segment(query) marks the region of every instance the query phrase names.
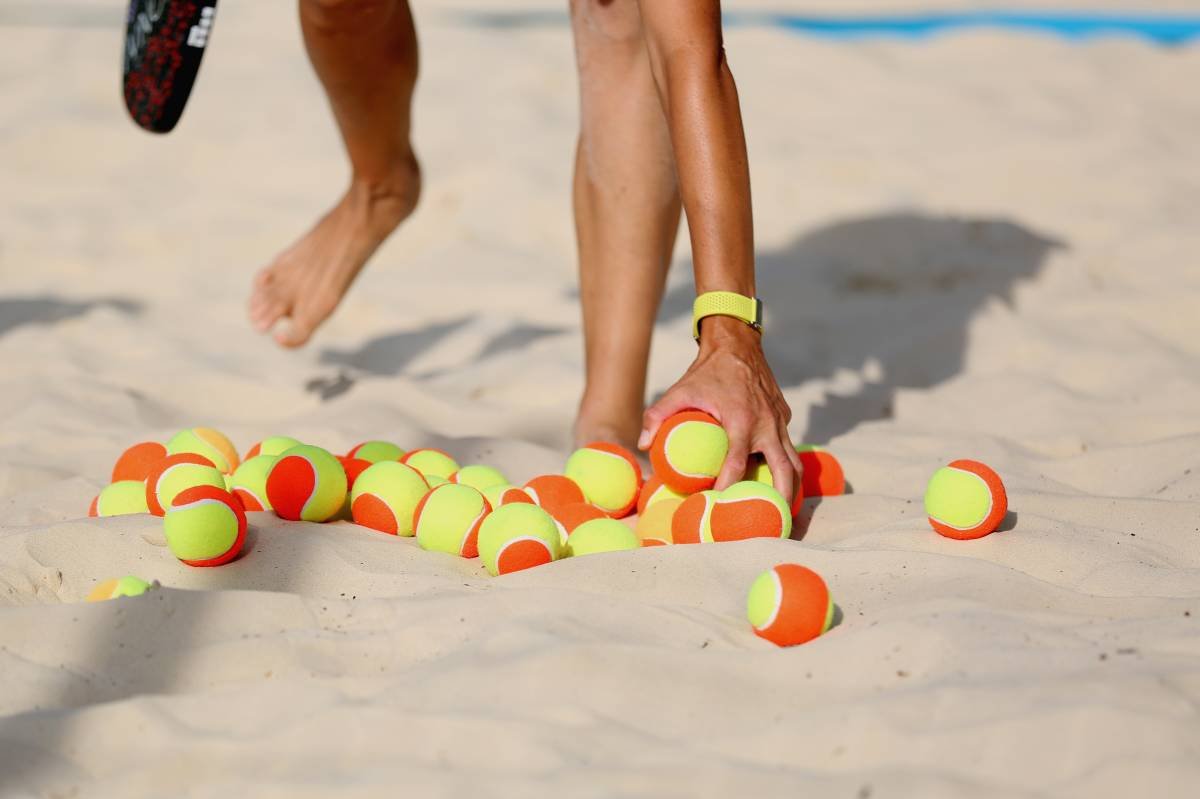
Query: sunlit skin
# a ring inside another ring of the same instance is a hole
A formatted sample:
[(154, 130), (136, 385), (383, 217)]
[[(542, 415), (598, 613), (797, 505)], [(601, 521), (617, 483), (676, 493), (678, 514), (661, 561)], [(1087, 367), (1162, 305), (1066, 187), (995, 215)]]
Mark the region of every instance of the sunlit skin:
[[(716, 316), (703, 321), (697, 357), (679, 381), (649, 409), (644, 408), (650, 341), (682, 212), (688, 220), (697, 292), (722, 290), (755, 295), (753, 228), (746, 147), (736, 87), (723, 51), (719, 0), (572, 0), (570, 6), (579, 74), (581, 126), (576, 151), (573, 195), (585, 340), (586, 384), (574, 430), (578, 442), (605, 440), (647, 448), (663, 419), (689, 406), (712, 412), (730, 433), (730, 454), (716, 486), (723, 488), (741, 478), (750, 453), (764, 454), (781, 493), (790, 497), (799, 463), (786, 429), (791, 413), (764, 355), (759, 333), (738, 320)], [(416, 34), (406, 0), (299, 0), (306, 49), (327, 94), (353, 169), (350, 185), (338, 203), (309, 232), (256, 275), (249, 310), (252, 323), (284, 346), (302, 346), (330, 314), (374, 251), (417, 206), (422, 176), (410, 138), (410, 107), (418, 66)]]

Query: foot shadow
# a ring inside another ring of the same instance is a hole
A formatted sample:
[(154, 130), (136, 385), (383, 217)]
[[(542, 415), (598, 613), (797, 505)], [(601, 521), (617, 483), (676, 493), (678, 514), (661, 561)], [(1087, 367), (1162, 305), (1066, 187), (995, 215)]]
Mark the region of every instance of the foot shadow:
[(101, 298), (79, 301), (67, 301), (48, 296), (23, 298), (0, 298), (0, 337), (19, 327), (32, 324), (49, 325), (82, 316), (96, 308), (107, 307), (128, 316), (138, 315), (144, 310), (141, 303), (121, 298)]

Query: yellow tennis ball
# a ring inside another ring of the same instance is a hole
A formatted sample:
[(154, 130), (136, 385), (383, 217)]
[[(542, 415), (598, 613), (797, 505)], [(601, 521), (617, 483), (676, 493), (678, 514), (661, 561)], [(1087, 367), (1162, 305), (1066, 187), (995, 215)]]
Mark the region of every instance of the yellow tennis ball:
[(568, 539), (567, 548), (570, 555), (575, 556), (639, 549), (642, 544), (636, 533), (621, 521), (609, 518), (586, 521), (574, 529)]
[(374, 463), (385, 461), (399, 461), (405, 454), (405, 450), (390, 442), (377, 440), (360, 443), (347, 452), (346, 457), (359, 459)]
[(780, 564), (759, 575), (752, 585), (747, 597), (747, 616), (756, 634), (780, 646), (791, 646), (804, 643), (828, 631), (832, 624), (835, 612), (834, 602), (824, 581), (817, 573), (799, 564)]
[(459, 469), (458, 463), (448, 454), (441, 450), (430, 448), (423, 448), (410, 451), (401, 458), (401, 462), (413, 467), (428, 479), (434, 477), (442, 478), (443, 482)]
[(117, 598), (138, 596), (153, 588), (154, 584), (150, 583), (135, 576), (120, 577), (103, 581), (96, 585), (86, 598), (87, 602), (98, 602)]
[(241, 463), (230, 478), (229, 489), (241, 502), (247, 512), (271, 511), (272, 507), (266, 491), (267, 478), (278, 459), (278, 455), (264, 454), (251, 457)]
[(637, 505), (642, 481), (641, 469), (635, 457), (627, 450), (619, 445), (602, 442), (595, 442), (575, 451), (567, 461), (564, 474), (578, 484), (586, 500), (614, 518), (621, 518), (632, 513)]
[(453, 483), (467, 485), (483, 492), (491, 488), (509, 485), (509, 481), (505, 475), (493, 467), (479, 464), (465, 465), (449, 476), (449, 481)]
[(965, 459), (955, 461), (935, 472), (928, 485), (924, 500), (925, 509), (931, 525), (939, 534), (952, 539), (967, 540), (983, 537), (996, 530), (1006, 515), (1008, 506), (1006, 490), (999, 475), (983, 463)]
[(444, 552), (466, 558), (474, 558), (479, 556), (477, 538), (481, 523), (491, 511), (491, 507), (481, 493), (471, 486), (448, 483), (430, 490), (420, 502), (413, 514), (413, 524), (418, 544), (426, 550)]
[(253, 445), (241, 460), (246, 461), (261, 455), (278, 455), (289, 449), (304, 443), (290, 436), (271, 436)]
[(662, 423), (651, 446), (650, 459), (656, 475), (667, 485), (679, 493), (690, 494), (712, 488), (728, 453), (729, 441), (726, 431), (715, 418), (706, 413), (694, 410), (674, 414)]
[(200, 485), (207, 485), (225, 490), (225, 476), (210, 463), (204, 456), (194, 453), (178, 453), (165, 458), (152, 469), (146, 480), (146, 496), (148, 509), (155, 515), (163, 516), (172, 503), (177, 494), (184, 489)]
[(209, 486), (197, 486), (183, 491), (175, 499), (164, 518), (163, 527), (168, 547), (177, 558), (186, 564), (199, 567), (223, 565), (237, 557), (243, 549), (247, 530), (247, 520), (239, 500), (222, 489)]
[(309, 445), (301, 445), (283, 452), (272, 467), (267, 479), (266, 489), (269, 502), (276, 514), (285, 519), (295, 521), (323, 522), (332, 519), (343, 507), (348, 489), (348, 480), (342, 464), (325, 449)]
[(222, 473), (233, 473), (240, 461), (236, 449), (227, 437), (218, 431), (210, 428), (199, 427), (182, 430), (167, 443), (167, 455), (183, 453), (195, 453), (207, 458)]
[(138, 480), (121, 480), (106, 486), (95, 499), (88, 515), (104, 517), (144, 513), (149, 513), (145, 482)]
[(536, 505), (524, 503), (512, 503), (496, 509), (484, 519), (479, 531), (478, 540), (479, 554), (487, 571), (495, 576), (529, 568), (551, 562), (563, 556), (559, 532), (552, 517), (544, 510)]
[(419, 472), (411, 467), (397, 461), (381, 461), (370, 466), (357, 476), (351, 495), (351, 514), (355, 523), (385, 533), (402, 536), (414, 536), (413, 518), (416, 509), (429, 490), (429, 485)]
[(677, 498), (664, 498), (649, 504), (643, 512), (639, 515), (635, 530), (643, 546), (665, 545), (674, 543), (672, 535), (672, 522), (675, 512), (685, 500)]

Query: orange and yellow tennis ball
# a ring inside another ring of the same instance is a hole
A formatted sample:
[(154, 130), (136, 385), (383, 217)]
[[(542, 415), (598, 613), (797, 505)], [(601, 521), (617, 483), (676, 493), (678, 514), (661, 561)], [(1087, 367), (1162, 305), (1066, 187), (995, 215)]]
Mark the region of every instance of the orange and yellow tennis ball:
[(470, 486), (482, 492), (495, 487), (510, 485), (507, 477), (496, 468), (480, 464), (465, 465), (449, 476), (449, 482)]
[(302, 444), (303, 442), (288, 436), (272, 436), (254, 444), (246, 453), (242, 460), (246, 461), (261, 455), (278, 455), (291, 448)]
[(957, 460), (935, 472), (928, 485), (924, 499), (924, 506), (933, 530), (946, 537), (959, 540), (976, 539), (987, 535), (996, 530), (1007, 513), (1008, 505), (1006, 490), (999, 475), (985, 464), (971, 460)]
[(155, 584), (150, 583), (135, 576), (127, 576), (102, 581), (96, 585), (86, 598), (87, 602), (96, 602), (125, 597), (139, 596), (154, 588)]
[(164, 532), (169, 549), (183, 563), (197, 567), (219, 566), (231, 561), (241, 553), (245, 543), (247, 520), (240, 502), (225, 490), (209, 486), (197, 486), (186, 489), (176, 496), (164, 519)]
[(643, 514), (650, 505), (665, 499), (672, 499), (680, 501), (686, 499), (689, 495), (675, 491), (665, 484), (656, 475), (652, 475), (645, 482), (639, 494), (637, 509), (638, 515)]
[(685, 500), (676, 498), (665, 498), (649, 505), (639, 516), (636, 524), (635, 531), (641, 540), (643, 546), (649, 546), (668, 545), (674, 543), (672, 533), (672, 522), (675, 512)]
[(421, 500), (413, 514), (413, 524), (418, 543), (423, 549), (442, 552), (466, 558), (475, 558), (479, 554), (477, 538), (481, 524), (492, 510), (484, 496), (476, 489), (468, 485), (447, 483), (430, 490)]
[(204, 456), (193, 453), (178, 453), (166, 457), (152, 468), (146, 479), (145, 487), (147, 507), (151, 513), (157, 516), (164, 516), (177, 494), (187, 488), (203, 485), (215, 487), (225, 491), (225, 476)]
[(163, 444), (156, 442), (144, 442), (133, 445), (124, 451), (113, 466), (110, 482), (115, 483), (123, 481), (144, 481), (155, 465), (167, 456), (167, 450)]
[(673, 514), (671, 525), (672, 542), (676, 544), (691, 544), (711, 540), (710, 522), (711, 512), (720, 493), (714, 490), (706, 490), (688, 497), (681, 502)]
[(655, 474), (674, 491), (684, 494), (691, 494), (712, 488), (728, 453), (729, 441), (726, 432), (715, 418), (704, 412), (693, 410), (674, 414), (661, 424), (650, 449), (650, 458)]
[(841, 495), (845, 493), (846, 483), (843, 469), (840, 463), (832, 453), (818, 446), (801, 444), (796, 447), (803, 468), (802, 489), (804, 497)]
[(270, 511), (272, 508), (266, 490), (267, 480), (271, 470), (278, 459), (278, 455), (262, 454), (253, 456), (242, 462), (234, 472), (229, 485), (229, 491), (240, 500), (245, 511), (250, 512)]
[(487, 571), (494, 576), (505, 574), (549, 563), (563, 556), (560, 535), (554, 521), (546, 511), (535, 505), (523, 503), (513, 503), (496, 509), (484, 519), (478, 534), (479, 555)]
[(562, 529), (564, 539), (572, 533), (577, 527), (586, 522), (598, 519), (609, 518), (607, 514), (599, 508), (587, 502), (580, 502), (565, 505), (558, 509), (557, 514), (552, 514), (552, 516)]
[(782, 647), (797, 645), (812, 640), (830, 629), (834, 618), (834, 603), (826, 584), (817, 573), (799, 564), (780, 564), (759, 575), (750, 588), (747, 599), (747, 616), (757, 635)]
[(113, 483), (103, 489), (93, 501), (88, 516), (103, 517), (145, 513), (149, 512), (145, 482), (139, 480), (122, 480)]
[(792, 529), (792, 514), (789, 506), (772, 486), (754, 481), (741, 481), (720, 492), (710, 511), (707, 527), (707, 537), (703, 533), (700, 540), (716, 542), (732, 541), (763, 537), (772, 538), (788, 538)]
[(422, 499), (429, 491), (429, 486), (423, 476), (415, 469), (397, 461), (381, 461), (370, 466), (356, 478), (351, 496), (351, 514), (355, 523), (385, 533), (402, 536), (412, 536), (414, 532), (413, 519), (415, 511)]
[(586, 501), (583, 493), (579, 486), (571, 479), (563, 475), (550, 474), (534, 477), (525, 484), (524, 490), (533, 500), (537, 504), (553, 516), (556, 512), (567, 505)]
[(460, 468), (457, 462), (447, 453), (441, 450), (432, 448), (423, 448), (410, 451), (401, 458), (401, 462), (413, 467), (428, 479), (435, 477), (445, 481)]
[(587, 501), (614, 518), (622, 518), (632, 513), (636, 507), (642, 482), (641, 468), (633, 454), (620, 445), (604, 442), (594, 442), (577, 450), (569, 457), (563, 473), (578, 485)]
[(354, 486), (358, 477), (373, 464), (366, 460), (344, 456), (335, 456), (344, 469), (347, 479), (347, 495), (342, 507), (337, 515), (337, 519), (352, 520), (352, 510), (351, 506)]
[(347, 453), (346, 457), (359, 459), (374, 463), (382, 461), (399, 461), (405, 454), (405, 450), (390, 442), (378, 440), (374, 440), (358, 444)]
[(570, 556), (578, 556), (639, 549), (642, 543), (635, 532), (622, 522), (616, 519), (606, 517), (585, 522), (577, 527), (571, 534), (567, 544), (567, 551)]
[(491, 487), (482, 491), (485, 497), (494, 509), (503, 505), (515, 503), (536, 504), (531, 496), (523, 489), (509, 485)]
[(268, 476), (266, 485), (267, 497), (275, 513), (283, 519), (294, 521), (324, 522), (334, 517), (342, 509), (347, 493), (348, 483), (345, 470), (335, 456), (321, 448), (309, 445), (298, 445), (279, 455)]
[(195, 453), (207, 458), (218, 470), (225, 474), (230, 474), (235, 470), (240, 461), (237, 451), (230, 440), (223, 434), (211, 428), (198, 427), (183, 430), (176, 434), (166, 445), (167, 453), (171, 455), (182, 453)]

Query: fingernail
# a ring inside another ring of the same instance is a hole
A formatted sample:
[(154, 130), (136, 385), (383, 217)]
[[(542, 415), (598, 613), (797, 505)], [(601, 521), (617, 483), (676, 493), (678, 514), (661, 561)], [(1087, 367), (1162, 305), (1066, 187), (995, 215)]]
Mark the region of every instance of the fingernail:
[(649, 432), (646, 430), (642, 430), (637, 443), (638, 448), (643, 450), (648, 448), (651, 442)]

